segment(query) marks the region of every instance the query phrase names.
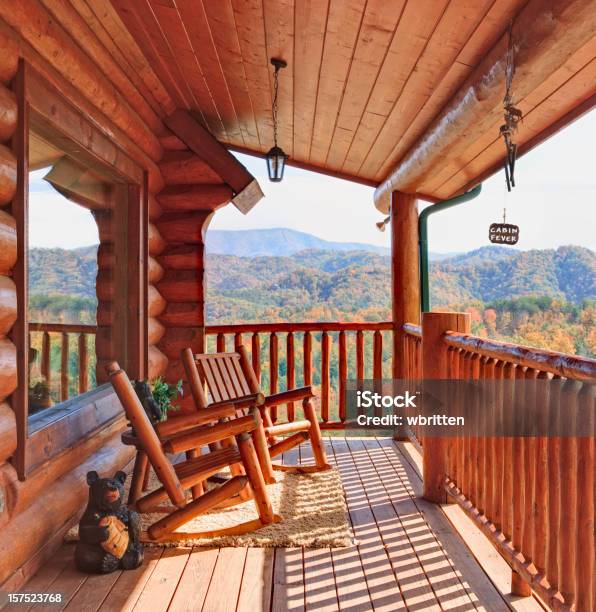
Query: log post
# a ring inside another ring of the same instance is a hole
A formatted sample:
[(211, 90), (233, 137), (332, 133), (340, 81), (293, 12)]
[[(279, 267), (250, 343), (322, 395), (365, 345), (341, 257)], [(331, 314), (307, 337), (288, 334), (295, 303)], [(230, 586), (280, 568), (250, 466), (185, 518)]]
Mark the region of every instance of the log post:
[[(422, 313), (422, 372), (425, 380), (432, 380), (447, 379), (449, 375), (449, 358), (448, 347), (442, 339), (446, 331), (456, 331), (464, 333), (470, 333), (470, 315), (466, 313), (439, 313)], [(425, 499), (437, 503), (447, 503), (448, 499), (444, 486), (444, 480), (447, 472), (448, 450), (448, 438), (425, 436), (423, 448), (423, 467), (424, 495)]]
[(394, 379), (406, 379), (405, 336), (403, 325), (407, 322), (419, 325), (420, 319), (419, 263), (418, 248), (418, 213), (416, 196), (399, 192), (393, 192), (390, 215), (391, 219), (391, 260), (392, 294), (393, 348), (392, 373)]

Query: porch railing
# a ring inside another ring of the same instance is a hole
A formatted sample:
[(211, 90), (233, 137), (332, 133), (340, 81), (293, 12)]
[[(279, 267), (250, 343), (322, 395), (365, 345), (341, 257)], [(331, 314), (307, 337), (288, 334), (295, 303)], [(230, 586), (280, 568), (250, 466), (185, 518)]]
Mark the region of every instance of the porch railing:
[[(286, 388), (304, 385), (315, 385), (320, 401), (321, 426), (326, 429), (343, 428), (346, 418), (345, 391), (346, 380), (372, 378), (379, 379), (390, 376), (392, 343), (391, 338), (392, 322), (314, 322), (310, 323), (271, 323), (206, 326), (207, 350), (225, 351), (244, 343), (251, 354), (252, 364), (260, 382), (268, 393), (275, 393)], [(297, 407), (291, 402), (285, 408), (285, 417), (291, 421), (297, 418)], [(277, 410), (271, 416), (277, 419)], [(280, 350), (280, 343), (286, 347)]]
[[(555, 389), (540, 399), (537, 409), (549, 407), (555, 414), (564, 396), (566, 405), (575, 407), (571, 418), (582, 419), (584, 437), (474, 437), (469, 435), (448, 439), (445, 486), (450, 494), (475, 521), (525, 582), (530, 585), (555, 609), (588, 609), (585, 602), (593, 602), (594, 548), (594, 479), (595, 475), (594, 438), (595, 399), (592, 381), (596, 380), (596, 360), (514, 345), (455, 332), (446, 332), (443, 338), (447, 351), (448, 379), (488, 379), (505, 380), (566, 379), (560, 392)], [(513, 398), (496, 395), (503, 404)]]
[[(73, 395), (73, 390), (80, 394), (90, 390), (90, 381), (94, 374), (94, 368), (90, 358), (91, 346), (97, 330), (96, 326), (90, 325), (29, 322), (29, 347), (33, 346), (32, 341), (41, 334), (40, 365), (41, 375), (50, 389), (58, 388), (60, 401), (64, 401)], [(76, 351), (76, 378), (71, 377), (71, 354)], [(60, 378), (58, 385), (54, 383), (54, 374), (58, 370)], [(58, 355), (52, 353), (52, 349), (58, 347)], [(59, 364), (58, 368), (51, 366), (55, 366)]]

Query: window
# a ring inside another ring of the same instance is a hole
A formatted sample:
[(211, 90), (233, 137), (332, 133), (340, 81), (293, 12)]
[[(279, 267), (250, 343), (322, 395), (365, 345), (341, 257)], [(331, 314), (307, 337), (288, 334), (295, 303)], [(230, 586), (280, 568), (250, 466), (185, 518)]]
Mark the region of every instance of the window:
[(74, 445), (121, 417), (121, 408), (110, 386), (106, 384), (105, 363), (117, 359), (134, 378), (143, 378), (147, 368), (146, 297), (146, 176), (142, 169), (114, 144), (113, 140), (85, 117), (28, 65), (22, 63), (16, 91), (20, 106), (18, 135), (16, 139), (18, 191), (13, 210), (17, 226), (19, 260), (14, 270), (19, 316), (13, 330), (13, 340), (17, 346), (19, 386), (12, 399), (17, 419), (17, 450), (15, 462), (21, 479), (66, 448)]

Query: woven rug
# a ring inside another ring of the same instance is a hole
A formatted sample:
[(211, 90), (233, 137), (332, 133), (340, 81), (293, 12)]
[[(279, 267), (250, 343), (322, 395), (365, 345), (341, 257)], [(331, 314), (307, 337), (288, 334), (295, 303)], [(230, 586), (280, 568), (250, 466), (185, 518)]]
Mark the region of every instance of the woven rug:
[[(213, 547), (281, 547), (336, 548), (351, 546), (355, 542), (351, 531), (341, 478), (337, 470), (331, 469), (323, 472), (308, 474), (295, 474), (284, 472), (275, 472), (277, 483), (266, 486), (275, 512), (282, 517), (282, 521), (243, 535), (204, 539), (186, 539), (174, 542), (150, 542), (144, 533), (143, 541), (148, 545), (182, 547), (194, 546)], [(205, 531), (229, 527), (258, 518), (254, 502), (250, 500), (227, 509), (216, 510), (200, 516), (185, 524), (178, 532)], [(142, 515), (143, 530), (164, 515), (157, 513)], [(77, 541), (78, 531), (76, 526), (66, 534), (65, 541)], [(152, 472), (149, 485), (150, 490), (160, 485)]]

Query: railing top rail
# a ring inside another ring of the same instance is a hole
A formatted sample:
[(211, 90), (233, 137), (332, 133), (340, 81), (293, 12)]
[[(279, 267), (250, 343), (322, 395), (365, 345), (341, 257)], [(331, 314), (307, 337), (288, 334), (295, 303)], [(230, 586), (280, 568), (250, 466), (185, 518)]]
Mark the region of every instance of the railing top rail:
[(412, 323), (405, 323), (403, 326), (403, 330), (406, 334), (414, 336), (420, 338), (422, 337), (422, 331), (420, 326)]
[(82, 333), (95, 334), (97, 331), (97, 326), (93, 325), (75, 324), (47, 323), (32, 322), (28, 323), (29, 331), (36, 332), (51, 332), (74, 333)]
[(280, 322), (276, 323), (247, 323), (227, 325), (209, 325), (205, 327), (206, 334), (233, 333), (301, 332), (342, 331), (383, 331), (392, 329), (392, 322), (303, 322), (297, 323)]
[(596, 360), (590, 358), (570, 355), (558, 352), (524, 346), (479, 337), (458, 332), (448, 331), (444, 337), (446, 344), (451, 347), (464, 350), (484, 356), (546, 372), (569, 378), (580, 380), (596, 380)]

